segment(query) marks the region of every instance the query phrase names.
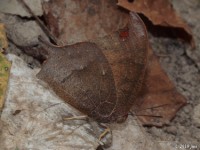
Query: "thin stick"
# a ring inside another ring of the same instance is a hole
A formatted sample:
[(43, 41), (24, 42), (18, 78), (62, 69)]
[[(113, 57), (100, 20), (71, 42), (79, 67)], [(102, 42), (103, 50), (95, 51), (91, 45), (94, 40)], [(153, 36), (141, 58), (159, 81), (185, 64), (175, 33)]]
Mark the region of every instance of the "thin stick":
[(27, 10), (36, 20), (36, 21), (45, 33), (54, 43), (54, 44), (58, 45), (58, 40), (49, 30), (43, 23), (39, 18), (40, 17), (37, 17), (27, 4), (23, 1), (25, 0), (18, 0)]
[(136, 116), (141, 116), (152, 117), (159, 118), (163, 118), (163, 116), (157, 115), (152, 115), (140, 114), (136, 114)]
[(80, 116), (66, 117), (62, 119), (66, 121), (71, 120), (78, 120), (87, 119), (89, 117), (85, 115), (84, 116)]
[(129, 115), (136, 116), (145, 116), (150, 117), (163, 118), (163, 116), (159, 115), (155, 115), (141, 114), (136, 114), (131, 111), (129, 111)]
[(155, 106), (153, 107), (145, 108), (141, 110), (137, 111), (139, 112), (144, 111), (148, 109), (153, 109), (166, 106), (171, 104), (163, 104), (161, 105)]
[(98, 139), (100, 142), (101, 140), (104, 136), (105, 136), (110, 132), (111, 132), (110, 128), (106, 128), (103, 133), (102, 132)]
[(161, 57), (171, 57), (173, 55), (167, 54), (155, 54), (156, 56)]

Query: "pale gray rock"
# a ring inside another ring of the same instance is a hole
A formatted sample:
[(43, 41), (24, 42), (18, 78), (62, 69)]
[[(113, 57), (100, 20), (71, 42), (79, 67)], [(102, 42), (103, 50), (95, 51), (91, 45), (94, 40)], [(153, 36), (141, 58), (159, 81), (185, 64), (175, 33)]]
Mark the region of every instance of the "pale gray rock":
[[(19, 0), (0, 0), (0, 12), (16, 15), (19, 15), (23, 17), (31, 17), (31, 16), (27, 11), (18, 1)], [(37, 16), (42, 16), (43, 12), (41, 2), (41, 0), (25, 0), (25, 1), (27, 4)]]
[(60, 99), (46, 86), (41, 85), (41, 81), (36, 78), (39, 68), (32, 69), (28, 68), (26, 63), (20, 58), (10, 54), (9, 53), (8, 58), (12, 63), (6, 101), (1, 117), (1, 132), (0, 139), (5, 139), (1, 143), (1, 149), (13, 150), (14, 149), (30, 149), (59, 150), (80, 150), (78, 149), (87, 150), (95, 150), (99, 144), (98, 135), (95, 136), (95, 133), (89, 132), (87, 131), (91, 129), (91, 125), (84, 121), (79, 120), (77, 121), (63, 121), (63, 117), (78, 116), (83, 115), (65, 103)]
[(42, 29), (41, 28), (36, 22), (37, 21), (27, 21), (19, 17), (10, 15), (7, 15), (0, 13), (0, 22), (2, 22), (5, 24), (6, 28), (6, 32), (8, 37), (16, 44), (22, 46), (29, 46), (38, 44), (38, 36), (41, 35), (41, 36), (46, 38), (46, 36)]
[(108, 149), (105, 150), (170, 150), (175, 150), (174, 143), (173, 141), (158, 141), (154, 140), (150, 134), (148, 134), (135, 118), (129, 116), (125, 123), (121, 124), (112, 124), (111, 127), (113, 135), (113, 142), (112, 146)]
[(200, 104), (196, 105), (198, 106), (195, 106), (193, 114), (193, 116), (192, 116), (195, 123), (199, 125), (197, 126), (200, 126)]
[[(1, 128), (0, 141), (0, 145), (2, 149), (12, 150), (15, 149), (30, 149), (59, 150), (95, 150), (102, 142), (97, 139), (103, 130), (99, 128), (95, 121), (73, 120), (64, 121), (62, 117), (78, 116), (83, 115), (56, 96), (52, 90), (44, 83), (40, 80), (36, 78), (36, 74), (39, 72), (39, 68), (30, 69), (22, 59), (12, 54), (8, 54), (8, 58), (12, 63), (6, 101), (1, 117), (0, 124)], [(132, 150), (142, 149), (155, 150), (163, 150), (171, 149), (171, 142), (155, 141), (144, 131), (142, 126), (137, 123), (133, 117), (129, 117), (123, 124), (109, 124), (110, 129), (112, 130), (112, 145), (108, 150), (119, 150), (123, 149)], [(110, 135), (106, 137), (110, 138)], [(106, 143), (103, 139), (102, 141)]]

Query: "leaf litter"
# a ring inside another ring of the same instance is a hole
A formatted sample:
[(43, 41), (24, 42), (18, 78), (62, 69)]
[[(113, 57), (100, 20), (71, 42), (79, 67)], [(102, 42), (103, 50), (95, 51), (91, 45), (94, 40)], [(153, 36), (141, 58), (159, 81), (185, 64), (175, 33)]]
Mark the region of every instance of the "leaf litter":
[[(51, 25), (50, 21), (47, 25), (52, 26), (54, 26), (49, 28), (57, 29), (56, 33), (58, 34), (60, 32), (59, 30), (59, 26), (65, 27), (62, 25), (67, 23), (70, 25), (68, 22), (74, 22), (75, 25), (69, 28), (72, 30), (66, 29), (66, 31), (61, 33), (62, 35), (63, 36), (57, 35), (56, 35), (60, 41), (65, 42), (67, 38), (63, 35), (70, 37), (69, 43), (73, 43), (75, 41), (79, 41), (76, 37), (81, 38), (82, 34), (85, 35), (84, 32), (81, 34), (77, 31), (76, 33), (77, 28), (80, 29), (84, 30), (84, 22), (87, 21), (87, 16), (85, 20), (82, 16), (82, 20), (79, 19), (82, 14), (80, 16), (78, 12), (75, 16), (74, 16), (68, 19), (65, 18), (69, 15), (65, 15), (62, 20), (62, 21), (66, 23), (61, 24), (59, 20), (62, 18), (60, 16), (56, 18), (55, 15), (59, 11), (63, 13), (61, 14), (70, 14), (73, 9), (66, 9), (62, 6), (68, 5), (68, 1), (64, 4), (57, 6), (60, 3), (56, 4), (55, 5), (56, 2), (47, 3), (43, 4), (45, 5), (45, 11), (47, 15), (47, 20), (51, 20), (53, 22)], [(174, 107), (174, 109), (170, 109), (174, 112), (169, 112), (169, 110), (160, 108), (165, 112), (160, 114), (163, 118), (160, 123), (156, 118), (156, 122), (152, 122), (149, 120), (155, 120), (148, 116), (138, 117), (142, 120), (148, 121), (143, 123), (146, 124), (150, 125), (151, 123), (155, 125), (159, 122), (161, 126), (172, 119), (177, 111), (185, 104), (186, 100), (180, 96), (178, 96), (180, 94), (174, 89), (172, 84), (167, 77), (166, 77), (165, 73), (159, 73), (164, 71), (157, 69), (155, 68), (160, 65), (157, 63), (159, 65), (154, 68), (156, 69), (151, 68), (150, 72), (154, 71), (154, 74), (158, 74), (158, 77), (162, 79), (167, 83), (169, 83), (170, 82), (170, 84), (166, 85), (166, 89), (171, 90), (173, 90), (167, 94), (165, 93), (160, 93), (163, 97), (166, 97), (164, 102), (159, 102), (160, 100), (159, 95), (158, 97), (155, 101), (151, 101), (151, 103), (147, 105), (150, 107), (156, 106), (153, 104), (156, 104), (156, 100), (158, 101), (158, 104), (170, 104), (170, 107)], [(96, 42), (99, 47), (103, 50), (104, 49), (103, 44), (106, 43), (110, 50), (111, 49), (120, 49), (120, 45), (115, 47), (110, 43), (115, 43), (106, 38), (101, 38), (101, 40), (93, 40), (94, 44)], [(87, 28), (89, 27), (93, 29), (91, 34), (86, 33), (86, 35), (90, 35), (90, 37), (82, 37), (82, 41), (93, 39), (93, 38), (101, 36), (96, 32), (95, 31), (94, 23), (90, 24), (89, 24), (85, 27)], [(81, 4), (84, 2), (78, 2), (75, 6), (79, 7), (83, 5), (85, 7), (81, 7), (83, 12), (84, 12), (89, 18), (90, 14), (86, 9), (88, 5)], [(107, 12), (105, 8), (105, 11), (100, 11), (100, 14), (97, 10), (93, 15), (93, 17), (97, 16), (98, 17), (103, 14), (110, 16), (112, 16), (107, 14), (112, 12)], [(103, 9), (105, 4), (106, 7), (105, 1), (102, 1), (98, 4), (102, 7), (98, 7), (98, 9)], [(154, 81), (153, 79), (154, 83), (157, 87), (159, 87), (160, 83), (155, 81), (155, 78)], [(177, 96), (177, 100), (176, 98), (172, 104), (173, 98), (173, 94)], [(112, 10), (122, 12), (115, 8), (117, 7), (112, 7)], [(113, 25), (116, 24), (114, 19), (109, 21), (111, 24), (113, 20)], [(91, 4), (93, 4), (93, 3), (89, 1), (86, 2), (90, 4), (95, 8), (97, 8)], [(124, 22), (127, 22), (127, 17), (124, 17)], [(120, 27), (118, 26), (114, 26), (113, 29), (117, 28), (120, 29)], [(109, 33), (107, 30), (107, 33), (111, 34), (113, 30), (109, 30)], [(103, 26), (99, 29), (103, 29), (108, 26)], [(143, 53), (142, 52), (138, 52), (138, 56)], [(139, 103), (134, 108), (136, 109), (140, 106), (137, 106)], [(76, 36), (74, 40), (72, 36), (70, 35)], [(154, 95), (156, 95), (156, 91), (153, 91)], [(150, 92), (149, 95), (147, 93), (147, 97), (152, 94)], [(76, 21), (83, 22), (79, 24)], [(158, 94), (161, 90), (158, 88)], [(107, 6), (111, 3), (107, 2)], [(137, 54), (135, 58), (133, 59), (137, 59)], [(123, 77), (123, 74), (121, 74), (121, 77)], [(176, 106), (176, 100), (178, 104)], [(55, 16), (53, 17), (48, 17), (50, 16)], [(146, 100), (144, 104), (146, 103), (147, 99)], [(74, 31), (73, 33), (70, 31)], [(110, 55), (114, 55), (114, 53)], [(150, 91), (148, 88), (148, 92)], [(121, 11), (124, 13), (126, 12)], [(127, 12), (126, 15), (128, 15)], [(152, 52), (151, 55), (153, 55)], [(147, 75), (146, 78), (148, 78)], [(75, 3), (74, 1), (73, 4)], [(62, 38), (65, 37), (64, 39)], [(100, 44), (97, 43), (99, 42)], [(151, 63), (150, 61), (149, 64)], [(162, 91), (162, 86), (161, 89)]]
[(2, 111), (4, 104), (4, 102), (6, 98), (6, 92), (8, 84), (9, 77), (11, 64), (5, 57), (2, 53), (4, 50), (2, 49), (6, 49), (8, 46), (8, 44), (5, 31), (5, 27), (4, 25), (0, 23), (0, 112)]
[[(70, 41), (69, 43), (73, 43), (73, 38), (69, 40), (72, 40), (72, 41)], [(86, 38), (84, 36), (83, 41), (85, 41)], [(67, 35), (70, 37), (70, 34)], [(79, 35), (81, 35), (80, 33)], [(75, 41), (74, 43), (76, 43)], [(124, 26), (124, 25), (123, 25)], [(74, 31), (73, 32), (74, 32)], [(84, 38), (85, 38), (85, 39)], [(68, 42), (68, 41), (67, 41)], [(172, 88), (173, 89), (173, 88)], [(168, 118), (169, 119), (169, 118)]]
[[(176, 30), (177, 30), (178, 36), (178, 38), (181, 38), (190, 43), (192, 47), (195, 47), (195, 43), (193, 38), (191, 29), (190, 28), (180, 17), (175, 11), (173, 8), (173, 7), (169, 0), (153, 0), (155, 1), (149, 0), (135, 0), (132, 2), (127, 1), (129, 0), (118, 0), (118, 5), (131, 11), (134, 11), (142, 14), (148, 18), (155, 26), (161, 26), (170, 28), (174, 28), (174, 34), (176, 34)], [(156, 29), (159, 30), (159, 29), (160, 28)]]

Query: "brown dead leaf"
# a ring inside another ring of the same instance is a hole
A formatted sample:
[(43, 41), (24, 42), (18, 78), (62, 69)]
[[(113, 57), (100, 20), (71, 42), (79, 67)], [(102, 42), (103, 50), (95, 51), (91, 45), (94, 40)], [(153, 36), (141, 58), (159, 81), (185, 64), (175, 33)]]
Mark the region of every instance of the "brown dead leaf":
[[(131, 11), (135, 11), (136, 12), (141, 13), (149, 19), (153, 24), (157, 26), (170, 27), (175, 28), (180, 37), (178, 38), (182, 38), (187, 41), (194, 47), (195, 43), (193, 38), (192, 33), (189, 27), (177, 14), (173, 8), (172, 4), (167, 0), (135, 0), (132, 2), (127, 1), (129, 0), (118, 0), (118, 5)], [(179, 31), (180, 29), (181, 31), (181, 32)]]
[(86, 41), (92, 39), (104, 36), (123, 27), (127, 24), (128, 20), (128, 14), (124, 11), (119, 11), (119, 9), (116, 5), (116, 0), (86, 0), (82, 1), (78, 0), (67, 0), (57, 1), (51, 0), (48, 2), (43, 3), (44, 12), (44, 16), (47, 24), (50, 29), (59, 40), (61, 45), (65, 45), (70, 43), (74, 43), (82, 41)]
[(150, 125), (161, 126), (165, 124), (168, 124), (171, 119), (173, 119), (177, 111), (186, 104), (186, 100), (185, 97), (180, 94), (176, 89), (172, 82), (167, 75), (163, 70), (160, 65), (158, 59), (153, 53), (151, 47), (149, 50), (149, 60), (148, 64), (146, 77), (141, 95), (138, 99), (136, 105), (134, 108), (137, 114), (139, 119), (142, 123), (144, 125)]

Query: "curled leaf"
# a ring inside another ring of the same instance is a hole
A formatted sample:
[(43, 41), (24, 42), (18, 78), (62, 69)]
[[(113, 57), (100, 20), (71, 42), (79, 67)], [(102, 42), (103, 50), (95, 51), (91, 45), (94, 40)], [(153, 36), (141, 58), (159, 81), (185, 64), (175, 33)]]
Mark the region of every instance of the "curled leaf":
[(136, 12), (141, 13), (147, 17), (153, 24), (157, 26), (170, 27), (174, 28), (177, 32), (179, 34), (180, 38), (182, 38), (189, 42), (194, 48), (195, 43), (193, 38), (192, 33), (189, 27), (177, 14), (173, 8), (172, 4), (167, 0), (153, 0), (155, 1), (149, 0), (135, 0), (132, 2), (127, 1), (129, 0), (118, 0), (118, 5), (123, 7), (131, 11), (135, 11)]

